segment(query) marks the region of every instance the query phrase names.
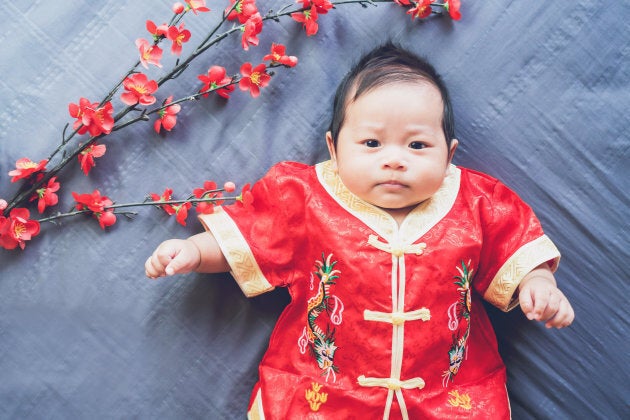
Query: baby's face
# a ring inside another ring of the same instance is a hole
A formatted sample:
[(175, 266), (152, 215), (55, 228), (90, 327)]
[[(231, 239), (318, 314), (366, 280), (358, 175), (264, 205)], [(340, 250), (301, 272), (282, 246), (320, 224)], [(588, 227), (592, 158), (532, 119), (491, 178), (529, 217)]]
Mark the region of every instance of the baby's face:
[(365, 93), (347, 106), (345, 119), (335, 148), (329, 134), (327, 140), (332, 160), (344, 185), (359, 198), (385, 210), (396, 218), (403, 217), (418, 204), (434, 195), (444, 180), (450, 160), (458, 142), (454, 139), (449, 150), (442, 127), (443, 104), (439, 89), (428, 83), (408, 83), (387, 84)]

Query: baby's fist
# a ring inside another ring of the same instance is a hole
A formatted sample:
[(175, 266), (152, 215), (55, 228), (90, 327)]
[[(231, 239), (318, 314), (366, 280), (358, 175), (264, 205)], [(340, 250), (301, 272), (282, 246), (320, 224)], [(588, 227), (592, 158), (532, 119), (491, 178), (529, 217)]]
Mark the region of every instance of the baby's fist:
[(148, 278), (156, 278), (168, 275), (169, 276), (176, 274), (186, 273), (192, 271), (199, 266), (200, 258), (200, 254), (197, 247), (192, 241), (177, 239), (173, 239), (162, 242), (145, 263), (145, 273)]
[(574, 312), (572, 307), (565, 295), (556, 287), (554, 280), (539, 276), (535, 276), (524, 280), (520, 287), (519, 298), (519, 302), (522, 310), (528, 319), (544, 322), (547, 328), (562, 328), (570, 325), (574, 318)]

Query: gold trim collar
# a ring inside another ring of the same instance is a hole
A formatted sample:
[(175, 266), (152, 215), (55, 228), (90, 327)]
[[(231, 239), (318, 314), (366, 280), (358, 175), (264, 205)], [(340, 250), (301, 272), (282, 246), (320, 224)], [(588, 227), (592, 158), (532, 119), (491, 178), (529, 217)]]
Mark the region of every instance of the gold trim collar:
[(439, 190), (429, 199), (421, 203), (409, 213), (399, 228), (397, 223), (392, 216), (382, 209), (364, 201), (349, 191), (332, 167), (331, 160), (316, 164), (316, 171), (320, 183), (329, 194), (345, 209), (364, 223), (389, 242), (395, 241), (404, 244), (410, 244), (416, 241), (425, 234), (442, 219), (451, 209), (459, 192), (461, 171), (455, 165), (450, 165), (443, 183)]

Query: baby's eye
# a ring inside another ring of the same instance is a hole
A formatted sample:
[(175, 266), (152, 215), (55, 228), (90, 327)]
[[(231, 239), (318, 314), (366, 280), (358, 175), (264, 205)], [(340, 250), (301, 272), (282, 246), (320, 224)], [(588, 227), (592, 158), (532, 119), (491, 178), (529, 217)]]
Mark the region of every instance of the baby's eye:
[(425, 144), (420, 142), (414, 141), (415, 142), (411, 142), (409, 145), (410, 148), (419, 150), (425, 148), (426, 146)]
[(380, 142), (378, 140), (370, 139), (369, 140), (365, 140), (364, 143), (367, 147), (374, 148), (375, 148), (380, 146)]

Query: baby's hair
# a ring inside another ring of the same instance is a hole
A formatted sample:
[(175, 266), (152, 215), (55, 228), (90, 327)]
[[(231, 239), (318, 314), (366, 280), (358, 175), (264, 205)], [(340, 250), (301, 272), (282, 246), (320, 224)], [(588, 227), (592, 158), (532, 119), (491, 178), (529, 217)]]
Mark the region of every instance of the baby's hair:
[[(329, 128), (334, 144), (337, 144), (338, 136), (345, 119), (346, 109), (349, 102), (357, 100), (361, 95), (373, 89), (389, 83), (406, 82), (427, 82), (435, 86), (440, 92), (444, 106), (442, 122), (443, 130), (448, 146), (455, 137), (453, 111), (448, 91), (441, 77), (428, 61), (390, 42), (374, 49), (362, 58), (358, 62), (346, 75), (338, 87), (334, 99), (331, 123)], [(352, 94), (352, 98), (348, 97)]]

